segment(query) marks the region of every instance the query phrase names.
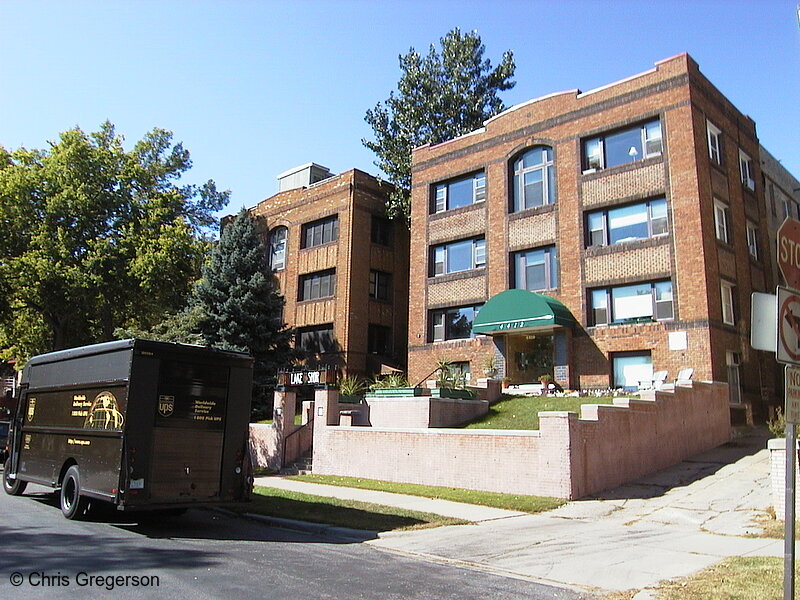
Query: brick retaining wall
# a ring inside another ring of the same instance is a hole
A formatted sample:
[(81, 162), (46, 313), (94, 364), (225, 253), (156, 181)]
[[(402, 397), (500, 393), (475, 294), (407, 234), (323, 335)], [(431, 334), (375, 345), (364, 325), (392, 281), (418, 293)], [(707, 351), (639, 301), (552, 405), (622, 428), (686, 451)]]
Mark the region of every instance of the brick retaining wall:
[[(674, 392), (657, 392), (641, 400), (619, 400), (612, 406), (585, 405), (580, 419), (576, 413), (560, 412), (540, 413), (540, 431), (522, 431), (349, 427), (334, 425), (318, 412), (314, 436), (313, 471), (318, 474), (339, 475), (402, 482), (574, 499), (608, 489), (676, 463), (695, 454), (727, 442), (731, 436), (727, 384), (695, 382), (694, 386), (678, 387)], [(316, 401), (317, 410), (325, 413), (336, 408), (335, 392), (318, 391)]]

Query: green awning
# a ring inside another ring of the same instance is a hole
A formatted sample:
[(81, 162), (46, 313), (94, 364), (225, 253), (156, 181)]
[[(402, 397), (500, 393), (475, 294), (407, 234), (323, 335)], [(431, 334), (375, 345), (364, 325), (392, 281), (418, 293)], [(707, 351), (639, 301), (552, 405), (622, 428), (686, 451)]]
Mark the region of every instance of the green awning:
[(510, 289), (494, 296), (481, 308), (473, 323), (472, 332), (482, 334), (491, 334), (524, 329), (531, 330), (546, 328), (551, 329), (556, 326), (570, 327), (574, 325), (575, 319), (567, 308), (559, 301), (554, 298), (541, 294), (519, 289)]

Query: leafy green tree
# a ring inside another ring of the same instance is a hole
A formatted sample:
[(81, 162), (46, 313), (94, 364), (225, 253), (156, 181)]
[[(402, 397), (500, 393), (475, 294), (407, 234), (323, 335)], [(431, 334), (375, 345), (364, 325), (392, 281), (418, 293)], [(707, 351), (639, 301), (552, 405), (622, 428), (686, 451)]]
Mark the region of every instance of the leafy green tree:
[(209, 245), (204, 233), (215, 224), (214, 213), (227, 204), (229, 192), (218, 192), (212, 180), (201, 186), (177, 184), (182, 174), (191, 167), (190, 155), (180, 143), (173, 144), (171, 132), (154, 128), (128, 152), (112, 124), (107, 122), (90, 135), (77, 128), (65, 132), (45, 150), (20, 149), (10, 152), (0, 147), (0, 343), (5, 357), (24, 358), (34, 353), (111, 339), (116, 328), (134, 325), (145, 328), (161, 320), (165, 312), (176, 311), (183, 306)]
[(480, 128), (485, 120), (499, 113), (505, 108), (497, 93), (512, 88), (515, 65), (511, 51), (505, 51), (499, 66), (492, 68), (490, 59), (483, 59), (485, 48), (476, 31), (463, 34), (457, 27), (440, 40), (441, 54), (432, 43), (427, 57), (423, 57), (411, 47), (407, 54), (399, 57), (402, 75), (398, 83), (397, 93), (391, 92), (384, 105), (380, 103), (366, 113), (365, 119), (374, 131), (376, 141), (362, 140), (363, 144), (377, 154), (379, 160), (375, 163), (386, 175), (395, 188), (391, 193), (387, 206), (390, 215), (410, 217), (409, 197), (411, 182), (411, 152), (413, 148), (430, 143), (439, 143)]
[(266, 257), (266, 249), (247, 211), (243, 209), (235, 219), (224, 226), (219, 241), (213, 249), (209, 260), (203, 267), (202, 278), (195, 288), (194, 301), (201, 309), (198, 327), (207, 344), (224, 349), (250, 352), (254, 359), (254, 381), (253, 416), (259, 418), (269, 414), (270, 389), (274, 387), (277, 370), (292, 363), (296, 355), (291, 346), (294, 331), (287, 327), (283, 319), (284, 300), (277, 287)]

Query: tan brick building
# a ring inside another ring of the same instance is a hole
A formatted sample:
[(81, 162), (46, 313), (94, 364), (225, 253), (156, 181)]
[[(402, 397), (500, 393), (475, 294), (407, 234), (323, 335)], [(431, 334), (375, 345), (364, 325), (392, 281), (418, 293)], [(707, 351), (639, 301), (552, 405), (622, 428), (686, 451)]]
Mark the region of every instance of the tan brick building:
[(773, 355), (751, 350), (749, 343), (750, 292), (774, 290), (759, 142), (754, 121), (735, 108), (705, 77), (690, 56), (684, 54), (659, 62), (652, 70), (585, 93), (576, 90), (548, 95), (513, 107), (486, 122), (484, 128), (441, 144), (417, 148), (413, 155), (413, 169), (409, 336), (409, 375), (412, 382), (426, 377), (439, 358), (456, 362), (475, 379), (484, 376), (484, 367), (493, 366), (512, 383), (535, 382), (541, 374), (550, 373), (564, 388), (631, 387), (665, 369), (670, 381), (684, 368), (694, 368), (694, 379), (730, 381), (733, 401), (745, 400), (760, 408), (774, 390), (776, 371)]
[(272, 267), (286, 301), (284, 316), (286, 322), (297, 330), (296, 343), (308, 351), (311, 365), (334, 365), (349, 373), (368, 374), (379, 372), (383, 365), (405, 367), (407, 334), (409, 233), (406, 226), (386, 219), (384, 210), (387, 187), (368, 174), (354, 169), (335, 176), (324, 167), (311, 163), (279, 175), (279, 192), (250, 209), (264, 235)]

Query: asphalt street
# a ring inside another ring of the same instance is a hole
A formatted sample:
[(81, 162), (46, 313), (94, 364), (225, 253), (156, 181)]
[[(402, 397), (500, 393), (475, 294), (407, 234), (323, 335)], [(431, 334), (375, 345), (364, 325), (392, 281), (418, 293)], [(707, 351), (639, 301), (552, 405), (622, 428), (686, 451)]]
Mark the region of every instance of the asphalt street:
[(0, 598), (108, 598), (111, 592), (127, 599), (148, 598), (193, 600), (211, 598), (306, 598), (338, 600), (355, 599), (485, 600), (490, 599), (575, 600), (592, 598), (588, 594), (538, 583), (522, 577), (506, 577), (481, 569), (415, 557), (349, 540), (278, 528), (216, 511), (197, 509), (177, 518), (147, 519), (132, 517), (113, 511), (101, 511), (87, 521), (68, 521), (61, 516), (54, 493), (33, 485), (22, 498), (0, 494), (2, 552), (0, 562)]

